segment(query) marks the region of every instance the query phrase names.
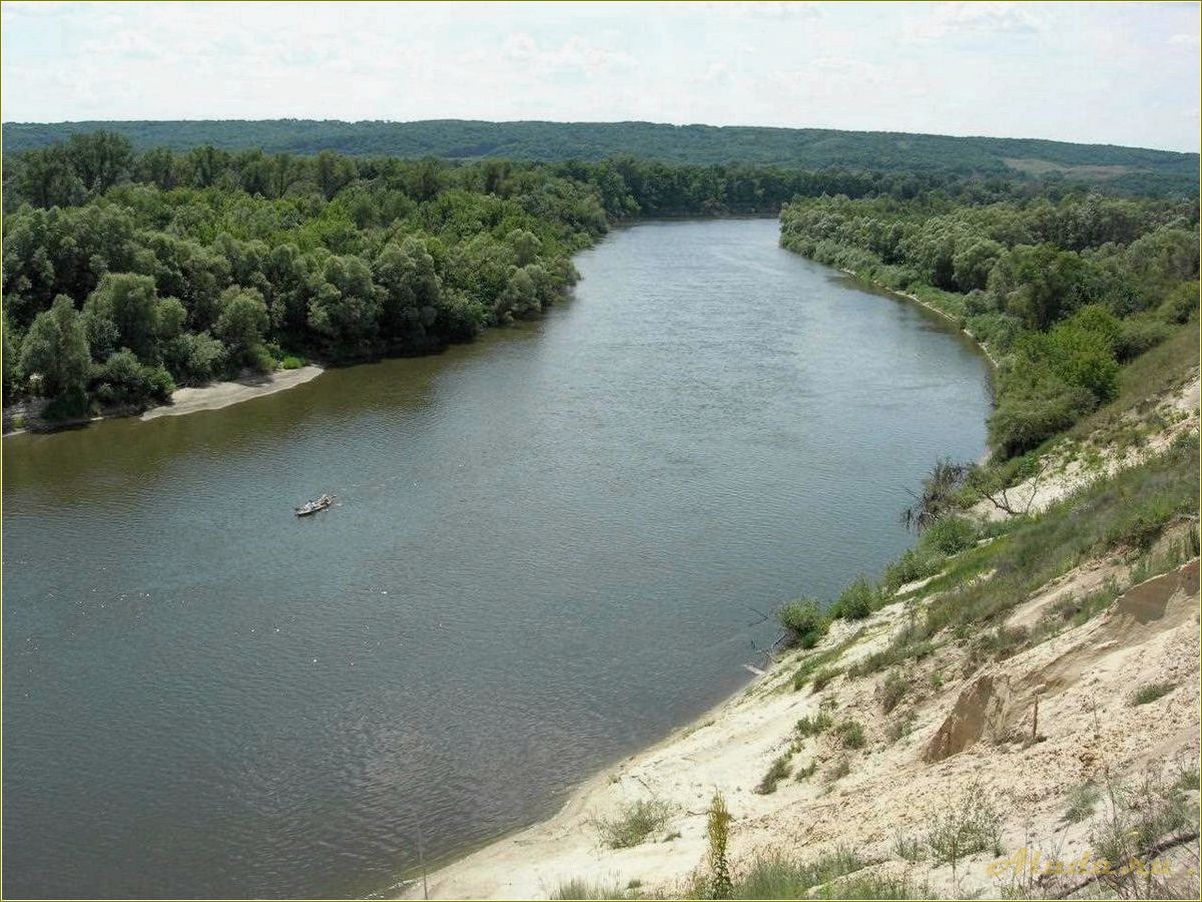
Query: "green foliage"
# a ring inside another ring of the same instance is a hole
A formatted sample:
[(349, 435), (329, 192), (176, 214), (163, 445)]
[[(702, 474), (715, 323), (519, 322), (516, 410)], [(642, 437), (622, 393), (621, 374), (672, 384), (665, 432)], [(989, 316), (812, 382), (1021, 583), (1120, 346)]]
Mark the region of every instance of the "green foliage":
[(142, 364), (130, 350), (123, 349), (110, 355), (103, 365), (98, 368), (93, 377), (92, 394), (103, 404), (143, 406), (152, 402), (167, 402), (175, 388), (172, 378), (164, 367)]
[(79, 398), (83, 396), (89, 371), (91, 354), (82, 318), (68, 297), (59, 294), (49, 310), (38, 313), (22, 343), (20, 371), (40, 382), (40, 393), (52, 398)]
[(1063, 820), (1071, 824), (1081, 823), (1092, 816), (1097, 805), (1101, 798), (1101, 793), (1098, 787), (1088, 781), (1072, 788), (1066, 796), (1066, 808)]
[(1130, 706), (1138, 706), (1151, 703), (1163, 697), (1176, 688), (1175, 684), (1164, 682), (1155, 682), (1140, 687), (1131, 694), (1130, 701)]
[(934, 523), (923, 536), (922, 544), (940, 555), (947, 556), (954, 555), (973, 547), (978, 537), (977, 527), (965, 517), (945, 516)]
[(782, 755), (775, 759), (754, 790), (758, 794), (770, 794), (775, 792), (779, 782), (787, 778), (790, 774), (789, 755)]
[(611, 818), (594, 819), (592, 823), (605, 846), (612, 849), (630, 848), (641, 844), (666, 826), (672, 814), (672, 808), (666, 801), (654, 799), (640, 799), (626, 806)]
[(830, 714), (825, 711), (820, 711), (812, 717), (808, 716), (799, 719), (795, 729), (798, 737), (802, 739), (821, 734), (831, 727), (833, 723), (833, 719)]
[[(782, 211), (782, 246), (829, 264), (849, 268), (894, 289), (909, 292), (963, 324), (1000, 358), (996, 410), (990, 422), (991, 440), (1002, 458), (1023, 454), (1070, 426), (1117, 395), (1120, 362), (1132, 360), (1169, 338), (1173, 326), (1189, 319), (1197, 308), (1198, 244), (1196, 207), (1148, 200), (1118, 200), (1074, 193), (1025, 199), (952, 197), (931, 190), (904, 199), (831, 197), (795, 200)], [(921, 529), (938, 515), (938, 492), (929, 500), (924, 492), (906, 514)]]
[(830, 607), (829, 612), (830, 617), (837, 619), (860, 620), (867, 618), (876, 609), (878, 602), (878, 595), (871, 583), (864, 576), (860, 576), (847, 587)]
[(809, 599), (807, 600), (790, 602), (782, 607), (778, 614), (779, 621), (790, 637), (791, 643), (806, 649), (813, 648), (828, 630), (829, 621), (822, 613), (817, 600)]
[(732, 819), (721, 793), (715, 792), (708, 811), (707, 822), (707, 854), (709, 869), (706, 897), (710, 899), (729, 899), (733, 897), (733, 888), (727, 856), (730, 826)]
[[(839, 848), (810, 862), (789, 858), (779, 853), (763, 854), (752, 861), (734, 887), (733, 899), (803, 899), (809, 897), (812, 890), (866, 867), (868, 863), (852, 850)], [(877, 898), (870, 895), (862, 898)]]
[[(644, 122), (597, 123), (493, 122), (449, 120), (406, 122), (342, 122), (329, 120), (201, 121), (125, 121), (78, 123), (7, 123), (5, 141), (9, 154), (51, 146), (76, 132), (104, 129), (127, 138), (136, 149), (161, 148), (180, 152), (203, 146), (208, 158), (203, 174), (161, 157), (148, 162), (146, 153), (133, 165), (151, 170), (161, 179), (192, 179), (212, 185), (220, 175), (218, 167), (237, 156), (229, 152), (255, 148), (273, 156), (255, 158), (238, 177), (247, 188), (272, 190), (281, 177), (275, 162), (282, 155), (309, 155), (325, 149), (363, 157), (386, 153), (412, 159), (426, 156), (490, 158), (494, 167), (480, 172), (480, 184), (487, 190), (504, 177), (507, 160), (597, 160), (624, 154), (667, 163), (719, 164), (725, 173), (735, 168), (732, 161), (792, 169), (837, 167), (851, 185), (856, 173), (884, 169), (895, 175), (899, 196), (909, 196), (930, 181), (932, 173), (979, 173), (990, 177), (974, 179), (976, 192), (985, 192), (1004, 175), (1025, 177), (1026, 173), (1046, 173), (1059, 184), (1086, 181), (1102, 187), (1193, 196), (1197, 193), (1198, 155), (1103, 145), (1087, 145), (1041, 140), (766, 127), (688, 125), (682, 126)], [(426, 178), (429, 187), (414, 192), (419, 195), (437, 190), (436, 178)], [(1097, 167), (1120, 170), (1122, 175), (1097, 176)]]
[(980, 852), (990, 851), (993, 855), (1001, 855), (1003, 851), (1001, 844), (1001, 817), (994, 804), (991, 794), (977, 783), (966, 788), (960, 798), (935, 815), (926, 843), (935, 864), (951, 864), (954, 868), (960, 860)]
[(838, 723), (833, 730), (835, 736), (843, 747), (852, 750), (856, 750), (864, 748), (867, 742), (862, 724), (854, 720), (848, 720)]

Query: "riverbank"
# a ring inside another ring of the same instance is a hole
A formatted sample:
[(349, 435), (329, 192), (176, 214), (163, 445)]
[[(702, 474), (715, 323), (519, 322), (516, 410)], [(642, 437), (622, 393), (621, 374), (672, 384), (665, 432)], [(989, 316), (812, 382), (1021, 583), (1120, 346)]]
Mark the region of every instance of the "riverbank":
[(894, 296), (912, 301), (952, 323), (960, 332), (972, 340), (989, 362), (995, 372), (999, 365), (998, 361), (993, 355), (987, 345), (966, 328), (962, 327), (958, 319), (930, 302), (926, 301), (914, 294), (900, 291), (874, 279), (865, 276), (851, 269), (840, 267), (839, 271), (856, 280), (870, 284), (877, 288)]
[(30, 432), (51, 432), (74, 428), (105, 420), (138, 416), (142, 422), (166, 416), (176, 416), (208, 410), (216, 410), (297, 387), (314, 379), (325, 370), (319, 365), (307, 365), (291, 370), (283, 370), (268, 374), (255, 374), (233, 381), (221, 381), (198, 387), (186, 387), (173, 392), (170, 403), (146, 409), (138, 407), (122, 406), (106, 410), (99, 415), (62, 421), (46, 421), (39, 416), (45, 405), (45, 400), (20, 402), (4, 410), (4, 438)]
[[(440, 868), (408, 887), (407, 898), (603, 898), (692, 896), (707, 873), (707, 809), (717, 791), (733, 815), (728, 856), (736, 883), (771, 871), (779, 882), (788, 862), (831, 862), (822, 895), (833, 898), (1054, 897), (1082, 891), (1090, 875), (1032, 871), (1006, 864), (1020, 855), (1070, 862), (1153, 852), (1163, 867), (1154, 897), (1196, 898), (1199, 725), (1199, 569), (1196, 513), (1164, 519), (1151, 537), (1127, 538), (1122, 529), (1146, 479), (1162, 488), (1171, 473), (1194, 505), (1199, 429), (1197, 369), (1186, 381), (1151, 397), (1123, 427), (1148, 430), (1144, 452), (1126, 468), (1100, 468), (1092, 482), (1076, 483), (1035, 519), (1009, 517), (988, 540), (951, 558), (940, 574), (901, 587), (891, 601), (860, 622), (837, 621), (814, 650), (788, 652), (747, 688), (687, 728), (590, 778), (555, 816)], [(623, 849), (606, 846), (604, 827), (620, 825), (631, 835), (639, 807), (657, 812), (653, 825)], [(1103, 411), (1080, 447), (1115, 446), (1114, 427)], [(949, 622), (962, 628), (930, 632), (921, 642), (910, 639), (916, 625)], [(1017, 592), (1008, 568), (1023, 559), (1029, 587)], [(788, 898), (777, 881), (748, 898)], [(1148, 831), (1147, 849), (1130, 845), (1130, 835)]]
[(309, 382), (325, 371), (323, 367), (311, 364), (291, 370), (283, 370), (268, 374), (250, 376), (236, 381), (217, 382), (206, 386), (179, 389), (173, 393), (170, 404), (152, 408), (142, 413), (141, 420), (145, 421), (165, 416), (177, 416), (201, 411), (222, 409), (239, 403), (290, 389)]

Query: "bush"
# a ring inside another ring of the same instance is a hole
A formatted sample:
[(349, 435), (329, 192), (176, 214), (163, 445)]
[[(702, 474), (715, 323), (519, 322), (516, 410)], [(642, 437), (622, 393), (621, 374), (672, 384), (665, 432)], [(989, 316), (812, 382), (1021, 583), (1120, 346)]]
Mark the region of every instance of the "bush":
[(1118, 359), (1125, 362), (1131, 360), (1164, 341), (1173, 333), (1173, 327), (1164, 321), (1147, 316), (1135, 316), (1122, 321), (1115, 348)]
[(804, 899), (815, 889), (866, 867), (867, 863), (851, 850), (838, 849), (811, 862), (804, 862), (786, 857), (778, 852), (762, 854), (754, 860), (734, 888), (734, 897), (740, 899)]
[(103, 366), (98, 369), (93, 379), (93, 393), (102, 404), (120, 404), (141, 405), (152, 401), (163, 402), (169, 401), (175, 386), (170, 374), (162, 367), (141, 364), (133, 353), (126, 348), (112, 354)]
[(909, 548), (898, 560), (886, 567), (883, 579), (884, 585), (890, 590), (895, 592), (903, 585), (937, 574), (944, 563), (942, 557), (925, 548)]
[(863, 748), (866, 744), (866, 739), (863, 727), (858, 721), (849, 720), (840, 723), (835, 727), (834, 731), (843, 747), (854, 750)]
[(923, 535), (923, 544), (945, 556), (953, 555), (972, 547), (975, 543), (978, 535), (976, 526), (965, 518), (953, 516), (945, 516), (936, 521)]
[(621, 849), (634, 847), (644, 842), (647, 838), (665, 827), (672, 813), (672, 808), (667, 802), (656, 799), (640, 799), (622, 809), (615, 817), (606, 819), (595, 819), (591, 822), (600, 835), (603, 844), (612, 849)]
[(1142, 686), (1133, 692), (1130, 699), (1130, 706), (1139, 706), (1153, 702), (1168, 694), (1175, 688), (1175, 684), (1164, 682), (1157, 682)]
[(908, 691), (910, 682), (898, 672), (894, 670), (886, 677), (881, 686), (881, 702), (883, 711), (887, 714), (893, 710)]
[(830, 608), (829, 612), (831, 617), (835, 619), (858, 620), (868, 618), (875, 608), (877, 601), (877, 594), (866, 578), (861, 576), (848, 586)]
[(284, 370), (293, 370), (298, 369), (306, 365), (305, 359), (292, 355), (284, 355), (280, 362), (280, 368)]
[(778, 614), (780, 623), (789, 634), (791, 644), (807, 649), (814, 647), (826, 633), (829, 625), (828, 620), (823, 616), (816, 600), (791, 601), (779, 610)]
[(820, 691), (842, 672), (839, 668), (824, 667), (813, 674), (811, 685), (814, 692)]
[(1098, 399), (1086, 389), (1062, 384), (1050, 384), (1044, 388), (1040, 388), (1004, 393), (989, 421), (991, 440), (1003, 458), (1013, 457), (1034, 449), (1047, 439), (1066, 429), (1097, 407)]
[(1101, 797), (1099, 789), (1091, 783), (1087, 782), (1073, 788), (1068, 794), (1064, 820), (1071, 824), (1080, 823), (1091, 817)]
[(774, 760), (754, 791), (759, 794), (770, 794), (775, 792), (779, 782), (790, 775), (789, 756), (783, 755)]
[(820, 711), (812, 717), (808, 716), (802, 718), (798, 721), (795, 729), (798, 737), (803, 739), (821, 734), (832, 726), (833, 720), (829, 713)]
[(960, 859), (989, 849), (996, 855), (1002, 855), (1001, 838), (1001, 818), (993, 804), (991, 796), (978, 784), (971, 784), (965, 790), (960, 799), (949, 808), (936, 815), (933, 826), (927, 837), (927, 844), (936, 865), (948, 863), (954, 866)]

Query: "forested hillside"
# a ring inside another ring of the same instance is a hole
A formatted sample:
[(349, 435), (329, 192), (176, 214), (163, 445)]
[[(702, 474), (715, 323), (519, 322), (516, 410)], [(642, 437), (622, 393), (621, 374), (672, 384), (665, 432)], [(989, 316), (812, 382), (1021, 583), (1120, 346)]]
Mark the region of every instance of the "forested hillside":
[(328, 149), (352, 155), (433, 156), (454, 159), (501, 158), (546, 161), (577, 159), (595, 161), (621, 154), (665, 162), (695, 164), (734, 163), (749, 165), (821, 168), (830, 166), (883, 171), (986, 173), (1035, 176), (1095, 182), (1117, 191), (1195, 194), (1198, 182), (1198, 154), (1038, 140), (806, 129), (695, 125), (679, 126), (644, 122), (580, 123), (437, 120), (414, 122), (281, 120), (249, 121), (132, 121), (60, 123), (5, 123), (2, 129), (6, 153), (47, 146), (75, 134), (103, 129), (124, 135), (140, 150), (161, 146), (183, 152), (205, 144), (225, 150), (260, 149), (267, 153), (313, 154)]

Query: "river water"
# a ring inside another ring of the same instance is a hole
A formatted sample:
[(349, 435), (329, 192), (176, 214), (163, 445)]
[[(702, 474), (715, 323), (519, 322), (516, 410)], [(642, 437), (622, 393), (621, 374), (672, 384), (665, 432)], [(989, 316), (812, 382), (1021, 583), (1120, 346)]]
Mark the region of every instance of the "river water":
[[(4, 439), (4, 895), (9, 896), (348, 896), (384, 892), (416, 861), (419, 830), (429, 859), (448, 856), (554, 812), (575, 782), (698, 715), (748, 679), (743, 667), (775, 632), (759, 615), (798, 595), (830, 595), (861, 571), (874, 576), (910, 542), (896, 515), (936, 457), (979, 458), (989, 402), (985, 361), (964, 339), (921, 308), (858, 288), (835, 272), (779, 249), (772, 220), (652, 223), (617, 231), (577, 260), (583, 279), (573, 297), (538, 322), (496, 332), (443, 354), (332, 371), (299, 388), (216, 412), (100, 423), (74, 432)], [(292, 505), (327, 490), (339, 504), (308, 521), (293, 518)]]

